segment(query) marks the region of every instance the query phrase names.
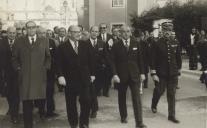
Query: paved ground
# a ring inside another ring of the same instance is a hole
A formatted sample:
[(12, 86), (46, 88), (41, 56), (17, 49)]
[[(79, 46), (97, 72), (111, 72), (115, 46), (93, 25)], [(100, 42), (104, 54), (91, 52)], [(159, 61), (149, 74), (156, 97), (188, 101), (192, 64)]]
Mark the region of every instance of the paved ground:
[[(183, 67), (183, 72), (179, 82), (181, 89), (177, 90), (177, 101), (176, 103), (177, 117), (182, 122), (179, 124), (173, 124), (167, 120), (167, 103), (166, 94), (162, 97), (158, 106), (158, 114), (153, 114), (150, 109), (151, 100), (153, 88), (153, 84), (151, 80), (150, 80), (148, 89), (144, 89), (144, 94), (142, 95), (143, 107), (144, 123), (150, 128), (207, 128), (207, 91), (205, 86), (199, 82), (199, 77), (200, 71), (192, 71), (198, 73), (190, 73), (187, 68), (187, 62), (184, 62)], [(131, 100), (130, 91), (128, 91), (127, 99), (128, 109), (128, 124), (121, 124), (119, 115), (118, 106), (117, 95), (117, 91), (112, 89), (110, 93), (110, 98), (101, 97), (99, 98), (100, 108), (97, 118), (90, 121), (90, 128), (134, 128), (135, 126), (132, 107)], [(35, 128), (67, 128), (69, 127), (66, 116), (64, 94), (62, 93), (56, 93), (56, 112), (60, 114), (60, 116), (56, 118), (50, 119), (44, 121), (40, 121), (37, 114), (35, 114)], [(22, 121), (17, 125), (12, 125), (9, 121), (9, 117), (5, 115), (8, 107), (5, 99), (0, 97), (0, 128), (22, 128)]]

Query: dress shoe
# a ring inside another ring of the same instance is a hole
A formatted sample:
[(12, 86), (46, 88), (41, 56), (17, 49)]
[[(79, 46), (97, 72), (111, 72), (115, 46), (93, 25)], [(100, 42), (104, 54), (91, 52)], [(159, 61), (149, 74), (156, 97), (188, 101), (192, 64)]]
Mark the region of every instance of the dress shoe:
[(8, 110), (6, 114), (6, 115), (10, 115), (10, 110)]
[(46, 115), (44, 114), (40, 114), (40, 118), (43, 122), (46, 118)]
[(90, 128), (86, 125), (81, 125), (80, 128)]
[(50, 118), (59, 116), (59, 114), (52, 112), (53, 113), (48, 113), (46, 114), (46, 118)]
[(17, 124), (18, 122), (18, 118), (14, 118), (14, 116), (11, 120), (11, 121), (13, 124)]
[(137, 125), (136, 128), (147, 128), (147, 126), (143, 124), (139, 124), (141, 125)]
[(90, 118), (96, 118), (97, 114), (97, 112), (92, 112), (90, 116)]
[(181, 122), (174, 117), (169, 116), (168, 119), (168, 120), (173, 122), (174, 123), (179, 123)]
[(104, 93), (103, 96), (108, 97), (109, 97), (109, 94), (108, 93)]
[(127, 119), (125, 118), (121, 118), (121, 123), (128, 123)]
[(77, 128), (77, 126), (70, 126), (70, 128)]
[(153, 107), (151, 107), (151, 111), (154, 113), (157, 113), (157, 108)]

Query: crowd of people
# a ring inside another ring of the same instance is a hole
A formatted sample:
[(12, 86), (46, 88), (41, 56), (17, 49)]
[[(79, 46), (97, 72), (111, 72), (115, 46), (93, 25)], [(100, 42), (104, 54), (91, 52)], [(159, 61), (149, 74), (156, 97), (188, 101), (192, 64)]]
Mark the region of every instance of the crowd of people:
[(206, 31), (202, 29), (200, 31), (195, 28), (193, 28), (191, 33), (189, 37), (189, 41), (187, 42), (190, 42), (187, 49), (188, 50), (189, 60), (189, 69), (192, 70), (197, 70), (198, 68), (198, 63), (199, 61), (201, 65), (201, 69), (199, 70), (203, 71), (203, 72), (200, 77), (200, 80), (203, 84), (204, 82), (207, 88), (207, 78), (205, 74), (207, 73), (206, 71), (207, 67), (207, 51), (206, 53), (207, 45), (207, 40)]
[[(54, 30), (46, 29), (41, 26), (36, 25), (35, 21), (28, 21), (22, 29), (13, 27), (8, 27), (6, 32), (1, 31), (0, 48), (0, 90), (1, 95), (6, 97), (9, 105), (7, 114), (11, 116), (11, 121), (15, 124), (19, 122), (19, 107), (20, 101), (23, 105), (23, 119), (25, 128), (33, 128), (33, 108), (37, 107), (39, 110), (40, 119), (55, 117), (59, 115), (55, 111), (54, 93), (56, 84), (58, 87), (58, 91), (65, 93), (66, 108), (68, 121), (71, 128), (89, 128), (90, 118), (96, 118), (99, 110), (99, 96), (111, 97), (109, 92), (112, 85), (118, 92), (118, 106), (120, 114), (120, 123), (127, 123), (127, 109), (126, 98), (127, 88), (130, 87), (136, 128), (146, 128), (147, 126), (143, 123), (142, 110), (142, 103), (141, 98), (142, 88), (148, 88), (148, 74), (150, 73), (155, 85), (154, 91), (152, 95), (152, 100), (151, 109), (153, 113), (157, 113), (157, 105), (161, 96), (167, 87), (167, 96), (169, 112), (168, 116), (168, 120), (175, 123), (179, 123), (175, 115), (175, 95), (182, 62), (181, 61), (180, 46), (173, 33), (173, 27), (172, 23), (162, 23), (162, 31), (158, 38), (154, 38), (153, 33), (143, 32), (139, 32), (138, 36), (134, 36), (131, 27), (124, 25), (119, 28), (117, 27), (112, 28), (112, 34), (107, 33), (108, 27), (106, 23), (102, 23), (98, 26), (92, 26), (88, 32), (80, 25), (71, 25), (66, 31), (66, 28), (55, 26)], [(78, 114), (77, 101), (78, 96), (80, 105), (80, 114)]]

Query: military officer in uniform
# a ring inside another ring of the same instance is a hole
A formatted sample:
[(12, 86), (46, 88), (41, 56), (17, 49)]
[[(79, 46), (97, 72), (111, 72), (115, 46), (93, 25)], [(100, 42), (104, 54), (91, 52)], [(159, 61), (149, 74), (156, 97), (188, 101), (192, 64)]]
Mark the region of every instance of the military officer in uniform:
[(173, 122), (175, 123), (179, 123), (179, 120), (176, 119), (175, 114), (175, 97), (176, 89), (178, 82), (178, 75), (180, 74), (181, 64), (181, 59), (180, 48), (178, 42), (173, 39), (171, 35), (172, 33), (173, 28), (173, 24), (168, 22), (166, 22), (162, 24), (163, 33), (163, 37), (162, 37), (156, 42), (152, 45), (151, 72), (152, 77), (155, 83), (155, 87), (154, 89), (151, 107), (152, 112), (155, 113), (157, 112), (157, 105), (159, 101), (160, 97), (161, 97), (165, 90), (165, 88), (167, 88), (167, 92), (168, 110), (168, 120)]

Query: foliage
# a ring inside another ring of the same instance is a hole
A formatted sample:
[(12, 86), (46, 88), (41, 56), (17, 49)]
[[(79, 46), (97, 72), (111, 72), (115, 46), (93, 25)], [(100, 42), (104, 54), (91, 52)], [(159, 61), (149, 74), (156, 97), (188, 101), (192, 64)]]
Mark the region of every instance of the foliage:
[(151, 9), (151, 10), (144, 12), (143, 13), (141, 16), (137, 16), (136, 14), (132, 14), (131, 17), (132, 17), (131, 20), (132, 26), (134, 29), (135, 36), (139, 34), (137, 32), (146, 30), (151, 32), (152, 30), (153, 32), (153, 22), (154, 20), (163, 19), (173, 19), (174, 29), (176, 33), (177, 37), (181, 44), (182, 45), (185, 47), (187, 44), (186, 40), (193, 27), (195, 27), (199, 29), (201, 29), (202, 25), (201, 24), (201, 18), (203, 17), (207, 17), (207, 2), (189, 2), (182, 5), (181, 5), (177, 2), (169, 2), (162, 8), (156, 7)]

